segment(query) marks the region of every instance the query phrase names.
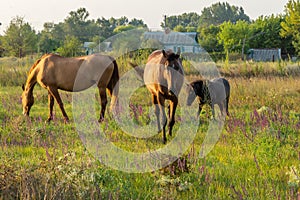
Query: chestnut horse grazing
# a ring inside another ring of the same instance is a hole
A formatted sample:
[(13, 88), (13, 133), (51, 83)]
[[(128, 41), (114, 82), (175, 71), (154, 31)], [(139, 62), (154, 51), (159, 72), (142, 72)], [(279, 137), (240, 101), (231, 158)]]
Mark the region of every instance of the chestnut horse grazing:
[(212, 114), (214, 118), (215, 116), (214, 106), (216, 103), (219, 107), (223, 115), (227, 114), (229, 117), (228, 107), (230, 95), (230, 85), (228, 81), (224, 78), (214, 78), (216, 79), (208, 80), (197, 80), (190, 83), (190, 87), (187, 88), (187, 92), (188, 96), (187, 101), (187, 105), (191, 105), (192, 103), (195, 99), (197, 97), (199, 105), (199, 107), (197, 115), (199, 116), (201, 111), (204, 104), (209, 104), (212, 110)]
[(159, 133), (161, 130), (161, 126), (160, 117), (162, 122), (163, 128), (162, 130), (163, 134), (163, 142), (165, 143), (167, 142), (165, 129), (167, 122), (166, 114), (164, 108), (166, 99), (170, 101), (168, 114), (169, 114), (168, 132), (171, 137), (172, 133), (172, 129), (175, 122), (175, 114), (176, 108), (178, 104), (178, 95), (182, 87), (184, 79), (184, 73), (179, 53), (175, 54), (172, 50), (157, 50), (152, 52), (148, 58), (146, 65), (144, 70), (135, 65), (131, 63), (139, 75), (142, 77), (147, 88), (150, 92), (152, 96), (152, 102), (155, 106), (155, 112), (157, 119), (157, 124)]
[(48, 122), (53, 119), (53, 111), (54, 99), (56, 100), (62, 112), (65, 122), (68, 122), (69, 118), (65, 111), (62, 101), (58, 92), (59, 89), (66, 91), (73, 92), (85, 90), (95, 84), (97, 84), (101, 100), (101, 108), (99, 122), (103, 121), (107, 102), (107, 98), (106, 89), (108, 89), (109, 94), (111, 97), (111, 110), (117, 101), (119, 73), (117, 64), (114, 58), (105, 55), (95, 54), (87, 56), (67, 58), (54, 54), (46, 54), (34, 63), (29, 72), (25, 87), (23, 84), (22, 102), (23, 110), (23, 114), (28, 116), (31, 108), (34, 102), (33, 89), (37, 82), (44, 88), (48, 90), (49, 113)]

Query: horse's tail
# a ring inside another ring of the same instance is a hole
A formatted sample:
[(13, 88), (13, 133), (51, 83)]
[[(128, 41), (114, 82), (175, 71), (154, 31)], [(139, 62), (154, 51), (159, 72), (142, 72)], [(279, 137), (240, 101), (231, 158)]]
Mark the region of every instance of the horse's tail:
[(111, 102), (110, 109), (112, 112), (113, 107), (116, 106), (117, 102), (117, 99), (119, 91), (119, 82), (119, 72), (117, 63), (115, 59), (113, 59), (113, 63), (114, 67), (112, 75), (110, 80), (107, 86), (108, 92), (109, 90), (109, 94), (111, 97)]
[(143, 69), (136, 64), (135, 64), (131, 62), (129, 62), (129, 65), (135, 69), (139, 76), (143, 79), (144, 75), (144, 69)]

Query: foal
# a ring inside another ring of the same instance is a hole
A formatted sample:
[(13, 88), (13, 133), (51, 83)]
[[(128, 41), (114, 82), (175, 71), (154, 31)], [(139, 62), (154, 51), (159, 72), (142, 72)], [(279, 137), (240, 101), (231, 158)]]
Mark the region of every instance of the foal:
[(197, 97), (199, 104), (199, 110), (198, 108), (197, 116), (199, 116), (201, 111), (204, 104), (208, 104), (211, 106), (212, 112), (213, 117), (215, 117), (215, 113), (214, 106), (216, 104), (218, 105), (223, 115), (227, 114), (229, 116), (228, 106), (229, 102), (230, 94), (230, 85), (228, 81), (224, 78), (214, 78), (216, 79), (208, 80), (197, 80), (190, 83), (190, 87), (187, 88), (188, 97), (187, 100), (187, 105), (191, 105), (196, 98)]

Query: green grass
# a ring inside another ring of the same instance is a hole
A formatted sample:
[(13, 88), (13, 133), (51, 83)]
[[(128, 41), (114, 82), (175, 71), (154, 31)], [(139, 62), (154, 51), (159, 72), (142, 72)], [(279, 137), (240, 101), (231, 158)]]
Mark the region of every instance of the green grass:
[[(300, 156), (299, 144), (300, 140), (300, 92), (299, 88), (300, 80), (299, 76), (288, 76), (278, 72), (266, 76), (261, 72), (259, 76), (246, 76), (251, 69), (249, 65), (243, 76), (227, 76), (232, 88), (229, 109), (231, 116), (227, 118), (224, 128), (217, 143), (209, 154), (204, 158), (199, 157), (200, 149), (207, 130), (211, 113), (209, 107), (205, 106), (201, 114), (201, 121), (195, 139), (184, 155), (167, 167), (153, 172), (141, 173), (128, 173), (112, 169), (104, 165), (88, 151), (81, 140), (73, 122), (72, 107), (72, 94), (62, 92), (62, 98), (71, 121), (65, 125), (59, 108), (56, 103), (54, 109), (55, 116), (54, 121), (49, 124), (44, 123), (48, 116), (47, 91), (38, 86), (34, 89), (35, 100), (29, 120), (22, 116), (22, 108), (20, 98), (22, 92), (18, 81), (7, 84), (1, 82), (0, 95), (0, 199), (296, 199), (300, 192), (299, 174), (300, 170), (299, 160)], [(160, 133), (148, 139), (137, 139), (123, 132), (116, 122), (107, 115), (107, 120), (99, 127), (106, 130), (105, 135), (117, 146), (128, 151), (143, 152), (148, 149), (155, 149), (163, 147)], [(138, 126), (144, 126), (148, 123), (151, 103), (149, 95), (144, 87), (134, 93), (130, 100), (132, 107), (130, 120)], [(168, 141), (175, 137), (179, 127), (181, 114), (179, 109), (177, 113), (174, 136), (168, 137)], [(260, 72), (264, 69), (265, 64), (260, 63), (256, 70)], [(233, 62), (231, 71), (241, 70)], [(136, 113), (137, 106), (141, 106), (142, 112)], [(273, 64), (266, 63), (266, 68), (272, 68)], [(2, 66), (2, 70), (6, 73), (10, 72)], [(95, 115), (99, 115), (98, 110)]]

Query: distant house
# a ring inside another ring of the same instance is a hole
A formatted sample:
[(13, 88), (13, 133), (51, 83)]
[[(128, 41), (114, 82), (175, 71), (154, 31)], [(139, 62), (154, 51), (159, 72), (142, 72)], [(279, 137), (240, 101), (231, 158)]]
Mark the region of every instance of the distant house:
[(171, 49), (175, 52), (179, 49), (180, 49), (182, 53), (199, 53), (203, 51), (199, 44), (198, 45), (197, 37), (197, 33), (195, 32), (168, 32), (156, 31), (154, 32), (145, 32), (144, 37), (145, 40), (149, 40), (149, 39), (158, 41), (165, 49)]
[(277, 49), (250, 49), (248, 52), (248, 59), (250, 59), (254, 61), (272, 61), (272, 62), (281, 60), (281, 49), (279, 48), (275, 48)]
[(96, 44), (93, 42), (84, 42), (84, 43), (83, 47), (86, 54), (87, 55), (93, 54), (94, 52), (94, 48)]

